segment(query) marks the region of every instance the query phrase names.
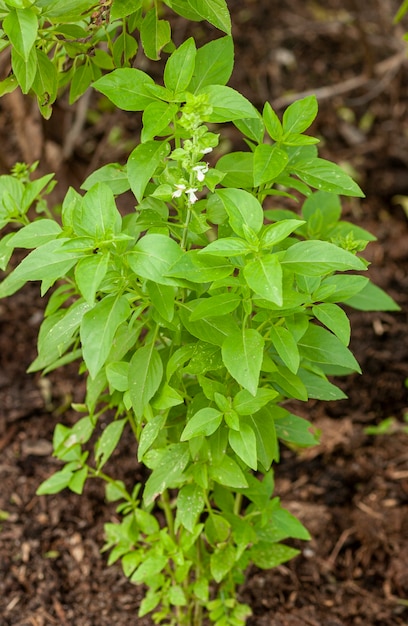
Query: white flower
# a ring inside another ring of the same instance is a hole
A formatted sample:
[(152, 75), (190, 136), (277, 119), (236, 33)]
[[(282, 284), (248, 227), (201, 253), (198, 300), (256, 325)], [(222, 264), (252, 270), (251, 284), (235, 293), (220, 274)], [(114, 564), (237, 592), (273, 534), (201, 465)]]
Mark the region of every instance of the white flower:
[(190, 204), (194, 204), (198, 199), (195, 193), (197, 190), (197, 188), (190, 188), (185, 191), (185, 192), (188, 196), (188, 197)]
[(214, 148), (208, 147), (206, 148), (201, 151), (203, 155), (206, 154), (210, 153), (214, 150), (212, 149)]
[(192, 170), (196, 173), (196, 177), (199, 182), (203, 182), (205, 178), (205, 175), (208, 171), (209, 167), (208, 163), (204, 164), (199, 164), (193, 167)]
[(186, 185), (182, 183), (175, 185), (176, 189), (172, 194), (172, 198), (176, 198), (181, 197), (182, 193), (184, 192), (188, 193), (186, 191)]

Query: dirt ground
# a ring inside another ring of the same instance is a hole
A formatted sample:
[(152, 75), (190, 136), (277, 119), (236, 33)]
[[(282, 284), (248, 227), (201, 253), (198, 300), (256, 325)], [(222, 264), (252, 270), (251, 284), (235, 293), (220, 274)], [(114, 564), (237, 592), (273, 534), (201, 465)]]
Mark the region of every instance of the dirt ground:
[[(391, 25), (399, 1), (359, 0), (230, 0), (236, 46), (236, 66), (231, 83), (260, 107), (268, 99), (279, 112), (297, 96), (310, 91), (319, 95), (320, 113), (313, 130), (321, 139), (321, 154), (352, 170), (366, 194), (365, 199), (344, 204), (345, 217), (373, 232), (379, 239), (366, 250), (372, 279), (400, 303), (401, 313), (352, 313), (352, 347), (364, 373), (337, 382), (350, 398), (333, 404), (314, 401), (294, 408), (323, 430), (321, 445), (299, 455), (284, 448), (282, 462), (276, 469), (277, 494), (310, 530), (312, 537), (295, 560), (268, 573), (251, 567), (240, 595), (254, 610), (247, 626), (408, 626), (408, 435), (401, 430), (408, 405), (405, 382), (408, 377), (408, 65), (404, 27)], [(114, 517), (113, 509), (105, 504), (101, 484), (89, 483), (82, 498), (70, 493), (47, 497), (35, 497), (36, 486), (59, 466), (50, 456), (52, 433), (57, 419), (70, 424), (76, 417), (68, 407), (72, 401), (81, 401), (84, 386), (74, 366), (48, 376), (46, 381), (24, 372), (36, 355), (35, 343), (44, 305), (33, 284), (0, 305), (0, 626), (152, 626), (149, 618), (136, 618), (142, 591), (128, 583), (118, 566), (106, 567), (106, 557), (98, 552), (103, 540), (103, 524)], [(61, 100), (49, 122), (42, 123), (30, 101), (15, 93), (0, 100), (0, 172), (5, 174), (15, 161), (42, 159), (42, 171), (56, 171), (60, 185), (54, 196), (58, 202), (69, 183), (78, 186), (89, 172), (110, 160), (125, 160), (138, 132), (139, 117), (131, 114), (102, 112), (94, 95), (86, 96), (71, 113)], [(135, 451), (131, 444), (116, 457), (124, 476), (135, 476)], [(375, 436), (365, 434), (364, 428), (395, 416), (395, 434)], [(204, 40), (211, 31), (197, 24), (193, 33)], [(227, 129), (225, 140), (233, 145), (235, 134)]]

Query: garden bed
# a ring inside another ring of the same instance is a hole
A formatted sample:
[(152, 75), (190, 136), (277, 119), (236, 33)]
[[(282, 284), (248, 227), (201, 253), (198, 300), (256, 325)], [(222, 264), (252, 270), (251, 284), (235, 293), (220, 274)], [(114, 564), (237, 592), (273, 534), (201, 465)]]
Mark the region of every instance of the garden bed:
[[(236, 0), (231, 8), (236, 46), (236, 67), (231, 84), (260, 106), (266, 99), (280, 111), (296, 95), (311, 90), (319, 94), (320, 112), (313, 130), (322, 140), (321, 155), (351, 168), (368, 197), (344, 204), (346, 218), (373, 232), (379, 239), (368, 247), (365, 255), (371, 262), (370, 277), (397, 301), (402, 311), (396, 314), (351, 312), (352, 348), (364, 373), (337, 382), (350, 398), (333, 404), (315, 401), (295, 407), (297, 413), (311, 420), (323, 432), (320, 446), (299, 454), (284, 448), (276, 476), (276, 488), (285, 506), (307, 526), (313, 538), (308, 544), (300, 544), (301, 556), (269, 573), (252, 567), (240, 595), (254, 610), (248, 626), (396, 626), (408, 623), (408, 435), (402, 432), (404, 414), (408, 411), (405, 381), (408, 377), (408, 221), (403, 206), (408, 194), (408, 68), (401, 28), (392, 26), (392, 15), (399, 2), (368, 1), (362, 9), (356, 1), (331, 0), (325, 3), (267, 0)], [(114, 509), (105, 505), (103, 486), (95, 482), (85, 488), (85, 498), (66, 492), (50, 497), (35, 497), (35, 489), (59, 464), (50, 458), (52, 433), (57, 417), (71, 424), (76, 416), (66, 407), (82, 398), (83, 384), (74, 366), (50, 374), (46, 381), (24, 373), (35, 356), (35, 342), (44, 307), (36, 285), (29, 285), (11, 299), (0, 301), (0, 616), (4, 626), (110, 626), (151, 625), (149, 618), (136, 618), (141, 592), (124, 578), (119, 566), (106, 567), (106, 557), (98, 552), (103, 540), (103, 524), (114, 518)], [(138, 128), (134, 114), (102, 112), (93, 98), (86, 104), (92, 114), (84, 125), (75, 124), (61, 102), (51, 122), (42, 126), (30, 102), (14, 94), (0, 101), (1, 174), (17, 160), (40, 158), (41, 152), (48, 155), (49, 172), (56, 169), (60, 185), (54, 196), (57, 202), (69, 184), (79, 185), (89, 171), (109, 161), (124, 159)], [(133, 443), (112, 457), (125, 480), (138, 471)], [(367, 436), (365, 428), (390, 417), (396, 418), (394, 435)], [(235, 134), (226, 129), (227, 141), (234, 142)], [(76, 121), (82, 114), (78, 103)]]

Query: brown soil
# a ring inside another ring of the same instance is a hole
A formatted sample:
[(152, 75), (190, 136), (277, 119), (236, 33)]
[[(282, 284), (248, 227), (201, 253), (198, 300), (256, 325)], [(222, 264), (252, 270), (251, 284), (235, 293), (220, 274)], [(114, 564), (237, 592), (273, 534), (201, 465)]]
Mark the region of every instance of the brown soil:
[[(408, 309), (408, 221), (402, 205), (408, 194), (408, 92), (407, 63), (401, 27), (391, 26), (398, 1), (314, 0), (236, 0), (232, 3), (237, 64), (231, 84), (261, 106), (268, 99), (281, 111), (294, 95), (309, 90), (319, 93), (320, 113), (313, 131), (321, 137), (322, 155), (353, 169), (367, 195), (363, 201), (345, 203), (345, 216), (374, 233), (379, 239), (367, 249), (372, 279), (394, 297), (402, 309), (398, 314), (350, 312), (353, 331), (352, 346), (364, 373), (339, 382), (350, 398), (334, 404), (313, 402), (295, 409), (323, 430), (321, 445), (300, 455), (285, 449), (276, 472), (277, 491), (286, 506), (306, 524), (313, 537), (295, 560), (268, 573), (251, 567), (240, 595), (254, 610), (248, 626), (395, 626), (408, 624), (408, 435), (402, 432), (403, 416), (408, 410), (405, 381), (408, 377), (407, 313)], [(35, 285), (29, 285), (11, 299), (0, 302), (0, 479), (0, 624), (6, 626), (112, 626), (151, 626), (151, 620), (136, 618), (142, 592), (124, 579), (119, 566), (106, 567), (106, 557), (100, 554), (104, 523), (113, 517), (113, 510), (105, 504), (101, 485), (89, 483), (82, 498), (68, 492), (49, 497), (35, 497), (36, 486), (59, 466), (50, 456), (52, 432), (58, 419), (70, 424), (76, 418), (67, 407), (82, 398), (83, 384), (74, 367), (49, 375), (46, 381), (24, 373), (35, 356), (35, 343), (44, 305)], [(100, 113), (93, 100), (88, 103), (98, 121), (83, 125), (79, 134), (72, 134), (72, 114), (60, 102), (50, 123), (41, 123), (30, 102), (13, 93), (0, 102), (1, 171), (5, 173), (15, 161), (42, 158), (43, 171), (56, 171), (60, 184), (54, 200), (60, 199), (68, 183), (78, 186), (89, 171), (111, 160), (124, 160), (138, 130), (138, 117), (120, 113)], [(367, 436), (363, 428), (392, 416), (397, 419), (394, 435)], [(135, 472), (135, 450), (130, 446), (113, 459), (125, 476)], [(202, 26), (195, 26), (196, 37), (204, 37)]]

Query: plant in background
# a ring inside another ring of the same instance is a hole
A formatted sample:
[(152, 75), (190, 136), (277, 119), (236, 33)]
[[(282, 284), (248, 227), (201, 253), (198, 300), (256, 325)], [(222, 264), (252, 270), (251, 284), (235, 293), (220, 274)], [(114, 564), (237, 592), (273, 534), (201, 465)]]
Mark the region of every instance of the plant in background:
[[(407, 13), (408, 11), (408, 2), (407, 0), (403, 0), (394, 18), (394, 23), (396, 23), (400, 22)], [(408, 34), (405, 34), (405, 39), (408, 39)]]
[[(49, 213), (32, 215), (28, 209), (50, 189), (51, 175), (31, 181), (32, 167), (17, 166), (11, 176), (0, 176), (0, 223), (18, 225), (0, 241), (0, 259), (5, 270), (14, 248), (33, 249), (0, 284), (0, 297), (10, 296), (28, 281), (40, 281), (43, 296), (53, 286), (39, 334), (38, 355), (28, 371), (47, 373), (75, 360), (86, 377), (86, 398), (75, 410), (84, 415), (71, 428), (57, 423), (54, 435), (54, 453), (65, 465), (39, 487), (38, 494), (56, 493), (67, 487), (79, 495), (89, 477), (105, 480), (107, 500), (117, 502), (118, 522), (105, 525), (109, 564), (119, 560), (130, 582), (148, 585), (139, 616), (152, 612), (155, 623), (199, 626), (206, 617), (217, 626), (243, 625), (251, 609), (238, 601), (236, 592), (250, 563), (271, 569), (299, 553), (284, 542), (289, 538), (308, 539), (308, 531), (274, 498), (273, 463), (279, 462), (279, 441), (295, 448), (314, 445), (318, 439), (309, 422), (285, 409), (286, 400), (334, 400), (346, 397), (326, 376), (361, 371), (349, 348), (350, 325), (341, 303), (362, 309), (397, 308), (391, 299), (365, 277), (345, 272), (366, 270), (367, 264), (358, 254), (373, 237), (362, 229), (341, 220), (340, 195), (362, 197), (358, 185), (336, 165), (317, 156), (316, 139), (305, 133), (317, 115), (316, 98), (308, 97), (291, 105), (280, 119), (267, 102), (261, 115), (243, 95), (227, 86), (234, 64), (228, 9), (224, 0), (169, 0), (164, 3), (189, 20), (206, 19), (227, 34), (198, 48), (191, 37), (176, 48), (171, 42), (169, 22), (159, 17), (158, 3), (118, 1), (93, 6), (88, 2), (12, 0), (0, 3), (3, 19), (3, 47), (11, 44), (13, 71), (2, 91), (18, 85), (37, 94), (45, 117), (58, 91), (70, 84), (71, 101), (90, 84), (122, 110), (143, 112), (141, 139), (125, 165), (109, 164), (92, 173), (83, 184), (84, 195), (70, 188), (63, 202), (60, 221)], [(124, 435), (136, 439), (138, 461), (150, 469), (146, 484), (126, 485), (104, 468)], [(137, 49), (137, 32), (147, 57), (157, 58), (162, 50), (170, 51), (160, 84), (144, 71), (128, 66)], [(241, 133), (249, 151), (231, 152), (216, 160), (220, 124), (232, 122)], [(130, 189), (135, 196), (135, 210), (122, 218), (115, 197)], [(281, 207), (282, 197), (299, 201), (300, 213)], [(42, 63), (53, 88), (39, 87)], [(100, 416), (111, 419), (103, 430)]]

